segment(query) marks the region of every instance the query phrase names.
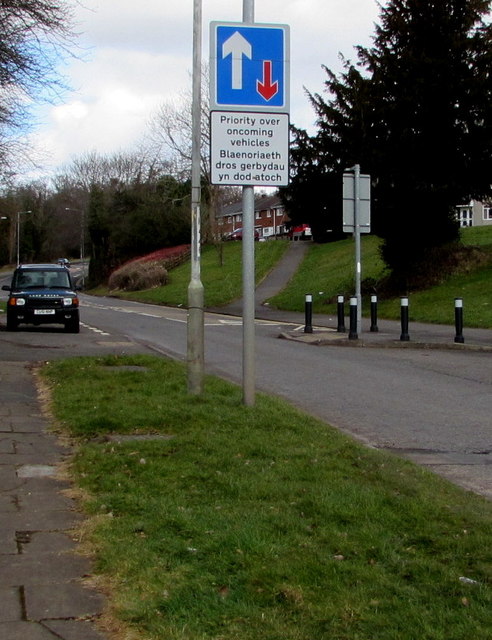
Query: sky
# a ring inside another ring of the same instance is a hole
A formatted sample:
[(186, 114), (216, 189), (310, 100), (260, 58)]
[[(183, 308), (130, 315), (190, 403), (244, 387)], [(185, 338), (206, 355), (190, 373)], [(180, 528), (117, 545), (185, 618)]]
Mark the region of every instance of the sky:
[[(76, 158), (94, 151), (106, 156), (135, 149), (149, 127), (149, 121), (160, 105), (178, 100), (186, 92), (191, 93), (192, 68), (193, 0), (80, 0), (75, 9), (75, 30), (79, 33), (77, 57), (66, 60), (60, 71), (71, 89), (58, 104), (46, 105), (34, 112), (38, 123), (31, 139), (32, 148), (44, 153), (43, 170), (45, 174), (56, 173)], [(291, 69), (290, 80), (290, 122), (313, 132), (314, 114), (305, 93), (305, 88), (312, 92), (322, 92), (326, 74), (322, 68), (322, 64), (334, 71), (342, 70), (338, 53), (355, 60), (354, 45), (370, 45), (379, 12), (376, 0), (256, 0), (253, 5), (255, 23), (289, 24)], [(211, 21), (228, 22), (242, 22), (243, 0), (202, 0), (202, 61), (209, 64), (209, 25)]]

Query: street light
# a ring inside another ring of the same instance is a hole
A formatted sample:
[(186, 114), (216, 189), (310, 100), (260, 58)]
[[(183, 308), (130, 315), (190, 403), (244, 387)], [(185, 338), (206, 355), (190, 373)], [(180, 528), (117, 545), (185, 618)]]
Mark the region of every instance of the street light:
[[(6, 216), (0, 216), (0, 221), (7, 220), (8, 220), (8, 217)], [(6, 244), (7, 252), (8, 254), (8, 241)]]
[(81, 228), (80, 251), (80, 259), (82, 263), (84, 259), (85, 232), (85, 210), (76, 209), (68, 207), (65, 207), (65, 211), (69, 211), (81, 213)]
[(20, 215), (30, 213), (32, 213), (31, 209), (26, 211), (23, 211), (17, 212), (16, 216), (17, 216), (16, 228), (17, 252), (17, 266), (19, 266), (20, 262)]

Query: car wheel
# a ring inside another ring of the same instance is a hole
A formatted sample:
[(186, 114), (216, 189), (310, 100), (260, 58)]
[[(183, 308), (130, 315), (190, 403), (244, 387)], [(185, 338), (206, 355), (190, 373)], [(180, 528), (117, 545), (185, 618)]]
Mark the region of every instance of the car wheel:
[(78, 333), (80, 332), (80, 328), (79, 321), (78, 319), (74, 320), (66, 321), (65, 326), (65, 331), (71, 333)]
[(17, 319), (11, 316), (7, 315), (7, 323), (6, 325), (7, 331), (16, 331), (18, 327), (18, 323)]

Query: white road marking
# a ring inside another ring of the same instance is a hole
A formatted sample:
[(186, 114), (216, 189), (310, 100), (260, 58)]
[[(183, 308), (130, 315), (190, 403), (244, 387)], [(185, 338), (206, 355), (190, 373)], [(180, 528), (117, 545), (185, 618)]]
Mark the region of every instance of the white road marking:
[(97, 328), (86, 324), (82, 322), (80, 322), (80, 325), (89, 330), (100, 335), (106, 336), (110, 336), (111, 334), (108, 333), (101, 330)]
[[(187, 318), (179, 318), (147, 312), (137, 309), (132, 309), (110, 305), (106, 305), (92, 302), (89, 302), (84, 306), (130, 314), (134, 314), (147, 317), (164, 319), (165, 320), (180, 323), (188, 323)], [(211, 327), (218, 326), (222, 327), (229, 326), (242, 326), (243, 322), (242, 318), (232, 319), (219, 318), (216, 320), (205, 320), (204, 326)], [(275, 326), (291, 325), (291, 322), (273, 321), (267, 320), (255, 319), (255, 324), (259, 326), (266, 326), (270, 325)], [(304, 325), (297, 326), (295, 331), (299, 331), (303, 329)]]

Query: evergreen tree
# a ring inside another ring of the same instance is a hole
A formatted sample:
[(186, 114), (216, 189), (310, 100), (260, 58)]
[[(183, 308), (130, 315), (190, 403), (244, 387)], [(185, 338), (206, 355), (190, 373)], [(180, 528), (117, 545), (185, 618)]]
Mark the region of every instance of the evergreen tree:
[(280, 195), (293, 224), (309, 223), (313, 233), (313, 239), (318, 242), (336, 240), (343, 236), (342, 225), (342, 177), (344, 169), (362, 161), (366, 156), (363, 148), (368, 139), (365, 129), (367, 120), (365, 114), (366, 104), (364, 100), (367, 90), (367, 81), (349, 62), (344, 61), (345, 71), (339, 78), (325, 67), (328, 79), (325, 83), (326, 90), (334, 97), (330, 102), (325, 102), (319, 94), (307, 94), (317, 115), (318, 134), (312, 138), (302, 129), (292, 128), (294, 143), (291, 147), (291, 157), (292, 179), (288, 187), (280, 190)]
[(403, 281), (410, 282), (435, 248), (444, 246), (458, 239), (459, 231), (455, 215), (455, 205), (490, 196), (492, 171), (492, 65), (492, 30), (485, 20), (490, 8), (490, 0), (391, 0), (381, 12), (371, 48), (357, 48), (360, 71), (346, 62), (344, 73), (337, 77), (328, 70), (327, 90), (332, 94), (328, 102), (316, 95), (310, 97), (318, 115), (318, 133), (310, 145), (323, 147), (326, 171), (341, 174), (342, 169), (358, 162), (365, 173), (370, 173), (373, 181), (373, 230), (383, 238), (383, 256), (389, 266)]
[(455, 213), (457, 205), (490, 193), (492, 166), (490, 152), (492, 137), (492, 122), (490, 108), (492, 85), (489, 70), (484, 63), (491, 55), (491, 29), (483, 22), (491, 2), (480, 0), (393, 0), (381, 12), (381, 26), (377, 27), (372, 49), (359, 49), (359, 58), (371, 75), (370, 109), (372, 153), (369, 171), (377, 180), (374, 203), (375, 229), (384, 239), (383, 256), (392, 270), (408, 281), (413, 280), (420, 264), (427, 262), (432, 250), (457, 240), (459, 231)]

